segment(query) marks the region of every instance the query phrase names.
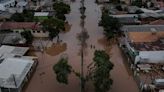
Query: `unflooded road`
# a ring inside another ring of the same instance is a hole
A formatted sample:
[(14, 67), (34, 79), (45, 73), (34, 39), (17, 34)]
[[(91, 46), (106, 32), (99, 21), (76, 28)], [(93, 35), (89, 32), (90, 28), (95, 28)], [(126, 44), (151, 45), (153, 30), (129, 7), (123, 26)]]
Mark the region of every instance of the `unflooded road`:
[[(60, 34), (60, 39), (64, 41), (63, 42), (67, 43), (67, 50), (59, 55), (57, 56), (51, 56), (45, 53), (36, 53), (39, 59), (39, 64), (36, 71), (33, 76), (29, 84), (26, 88), (25, 92), (80, 92), (80, 82), (78, 78), (76, 78), (76, 76), (72, 74), (69, 77), (69, 84), (67, 85), (60, 84), (56, 81), (55, 76), (52, 69), (53, 66), (58, 60), (62, 54), (67, 54), (69, 59), (69, 64), (73, 66), (73, 67), (76, 71), (80, 71), (80, 63), (81, 59), (79, 53), (80, 48), (80, 44), (77, 38), (77, 34), (81, 32), (80, 21), (80, 14), (79, 10), (80, 6), (80, 0), (76, 0), (76, 2), (72, 3), (71, 4), (71, 12), (67, 17), (68, 22), (72, 25), (71, 29), (70, 31), (66, 33)], [(103, 33), (102, 28), (98, 27), (98, 23), (101, 17), (101, 13), (100, 8), (97, 4), (94, 3), (94, 0), (85, 0), (86, 11), (85, 15), (86, 15), (85, 23), (85, 27), (87, 30), (90, 37), (87, 41), (88, 47), (85, 51), (84, 64), (84, 68), (86, 72), (86, 67), (91, 61), (92, 63), (93, 54), (96, 48), (97, 49), (104, 49), (103, 45), (99, 44), (98, 40), (104, 37)], [(118, 48), (119, 47), (115, 45), (111, 46), (113, 47), (111, 51), (111, 59), (115, 66), (114, 67), (111, 74), (114, 83), (111, 90), (108, 91), (110, 92), (139, 92), (136, 84), (132, 77), (129, 74), (124, 66), (122, 57)], [(92, 86), (88, 84), (86, 90), (87, 88), (87, 92), (94, 92)], [(95, 49), (92, 49), (90, 47), (91, 44), (95, 46)]]

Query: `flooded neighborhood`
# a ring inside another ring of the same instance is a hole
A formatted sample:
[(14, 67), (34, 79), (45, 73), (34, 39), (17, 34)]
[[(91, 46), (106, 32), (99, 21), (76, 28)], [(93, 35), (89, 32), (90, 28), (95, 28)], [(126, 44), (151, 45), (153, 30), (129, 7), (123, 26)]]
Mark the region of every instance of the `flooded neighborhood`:
[[(68, 92), (66, 91), (75, 92), (163, 92), (164, 88), (164, 21), (163, 19), (164, 15), (163, 0), (24, 0), (0, 0), (0, 45), (1, 43), (0, 52), (0, 92)], [(4, 16), (6, 14), (9, 16)]]

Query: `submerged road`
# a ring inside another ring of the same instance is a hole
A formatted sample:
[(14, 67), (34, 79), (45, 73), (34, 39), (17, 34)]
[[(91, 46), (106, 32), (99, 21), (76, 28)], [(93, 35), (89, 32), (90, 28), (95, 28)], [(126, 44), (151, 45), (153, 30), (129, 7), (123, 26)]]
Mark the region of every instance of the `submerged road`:
[[(79, 10), (80, 6), (80, 0), (76, 0), (76, 2), (70, 4), (71, 6), (71, 12), (67, 17), (68, 22), (72, 25), (70, 30), (69, 32), (60, 34), (60, 39), (64, 41), (63, 42), (67, 43), (67, 50), (59, 55), (57, 56), (51, 56), (45, 53), (36, 53), (39, 59), (39, 64), (36, 71), (27, 87), (26, 86), (25, 92), (80, 92), (80, 81), (75, 75), (71, 74), (69, 77), (69, 84), (67, 85), (60, 84), (56, 81), (54, 72), (53, 72), (52, 68), (53, 66), (58, 60), (63, 53), (67, 54), (69, 58), (69, 64), (71, 64), (76, 71), (80, 71), (80, 63), (81, 59), (79, 55), (80, 48), (80, 44), (77, 38), (77, 34), (81, 32), (80, 21), (80, 14)], [(95, 0), (85, 0), (86, 14), (85, 12), (86, 17), (85, 22), (85, 27), (88, 32), (89, 36), (90, 36), (88, 40), (87, 39), (88, 48), (86, 48), (85, 52), (84, 63), (84, 67), (86, 73), (86, 67), (92, 60), (95, 49), (91, 49), (90, 46), (91, 44), (95, 46), (96, 49), (104, 49), (104, 46), (97, 41), (102, 38), (104, 37), (103, 33), (102, 28), (98, 26), (98, 23), (101, 17), (101, 12), (100, 8), (101, 7), (96, 4), (95, 5)], [(111, 52), (110, 50), (111, 56), (111, 60), (114, 64), (114, 68), (111, 73), (112, 78), (114, 83), (110, 91), (108, 92), (139, 92), (136, 84), (132, 77), (127, 71), (123, 62), (123, 60), (119, 49), (117, 45), (113, 45)], [(94, 87), (89, 84), (87, 84), (87, 92), (94, 92), (93, 88)]]

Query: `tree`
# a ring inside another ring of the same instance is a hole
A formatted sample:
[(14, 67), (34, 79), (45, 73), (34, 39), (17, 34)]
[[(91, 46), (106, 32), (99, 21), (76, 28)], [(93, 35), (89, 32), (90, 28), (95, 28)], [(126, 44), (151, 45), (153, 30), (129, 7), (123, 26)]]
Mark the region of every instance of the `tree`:
[(71, 68), (73, 68), (69, 65), (68, 64), (68, 60), (65, 58), (61, 58), (58, 62), (58, 63), (53, 66), (54, 73), (56, 74), (56, 78), (59, 83), (69, 84), (68, 83), (68, 74), (72, 73), (71, 72)]
[(31, 44), (33, 40), (33, 36), (29, 30), (23, 30), (25, 31), (21, 32), (21, 34), (26, 40), (28, 44)]
[(113, 82), (111, 78), (110, 77), (110, 72), (113, 68), (114, 65), (110, 62), (110, 60), (109, 56), (105, 51), (101, 50), (97, 50), (94, 52), (94, 56), (93, 61), (92, 63), (88, 65), (88, 72), (85, 77), (81, 74), (72, 69), (70, 65), (68, 65), (67, 61), (68, 57), (66, 60), (62, 58), (60, 59), (58, 63), (54, 65), (53, 69), (56, 75), (57, 75), (56, 78), (59, 83), (69, 84), (68, 83), (68, 74), (72, 73), (71, 72), (75, 74), (80, 80), (81, 78), (84, 84), (85, 87), (86, 82), (92, 81), (93, 84), (95, 88), (95, 92), (106, 92), (110, 89)]
[(104, 34), (107, 38), (109, 40), (113, 38), (114, 38), (115, 34), (111, 29), (104, 29)]
[(134, 0), (133, 2), (132, 0), (132, 5), (140, 7), (142, 7), (142, 0)]
[(20, 13), (14, 13), (11, 17), (10, 19), (17, 22), (24, 22), (24, 16)]
[(29, 10), (25, 10), (23, 11), (24, 21), (27, 22), (32, 22), (34, 18), (34, 12)]
[(120, 3), (120, 0), (109, 0), (109, 2), (114, 3)]
[(23, 13), (14, 13), (11, 17), (10, 19), (17, 22), (32, 22), (34, 19), (34, 13), (32, 11), (28, 10), (24, 10)]
[(120, 35), (121, 32), (120, 29), (122, 26), (122, 25), (117, 18), (114, 18), (108, 15), (108, 13), (103, 13), (101, 19), (100, 23), (99, 21), (99, 26), (103, 26), (104, 30), (105, 33), (104, 33), (108, 40), (114, 37), (116, 36), (114, 35)]
[(62, 2), (56, 2), (53, 4), (53, 8), (56, 12), (55, 16), (60, 19), (61, 19), (65, 21), (66, 17), (65, 19), (65, 14), (68, 14), (70, 11), (70, 6), (69, 5)]
[(70, 6), (69, 5), (62, 2), (55, 2), (53, 5), (53, 9), (57, 12), (55, 13), (66, 14), (70, 12)]
[(99, 22), (100, 26), (102, 26), (107, 29), (110, 28), (110, 29), (116, 31), (114, 30), (119, 30), (120, 29), (122, 25), (117, 18), (114, 18), (110, 16), (106, 13), (103, 13), (101, 19), (100, 24)]
[(95, 92), (106, 92), (110, 89), (113, 82), (111, 78), (110, 77), (110, 72), (113, 68), (114, 65), (110, 62), (110, 60), (109, 56), (105, 51), (101, 50), (97, 50), (94, 52), (94, 56), (93, 61), (94, 61), (92, 67), (90, 66), (91, 71), (90, 73), (92, 82), (93, 81), (95, 89)]
[(51, 18), (47, 19), (42, 22), (43, 30), (49, 31), (49, 36), (51, 40), (55, 37), (57, 36), (58, 37), (57, 42), (59, 41), (59, 32), (66, 30), (65, 29), (64, 25), (64, 21), (56, 18)]

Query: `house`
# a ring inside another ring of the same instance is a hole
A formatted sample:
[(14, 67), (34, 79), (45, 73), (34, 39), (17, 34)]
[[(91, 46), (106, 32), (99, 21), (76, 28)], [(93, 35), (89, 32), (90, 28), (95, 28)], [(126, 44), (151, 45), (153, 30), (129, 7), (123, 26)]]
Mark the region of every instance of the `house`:
[(130, 26), (125, 26), (121, 29), (123, 30), (125, 35), (123, 43), (125, 48), (126, 48), (127, 52), (130, 56), (134, 62), (133, 62), (134, 64), (141, 63), (146, 63), (144, 62), (153, 63), (164, 63), (164, 40), (163, 42), (164, 34), (164, 25), (128, 25)]
[(121, 23), (127, 25), (136, 25), (141, 23), (138, 19), (138, 15), (136, 14), (124, 14), (120, 15), (109, 15), (111, 16), (118, 19), (120, 22)]
[(37, 58), (35, 57), (28, 56), (24, 56), (27, 52), (29, 48), (27, 47), (20, 47), (8, 46), (4, 45), (0, 47), (0, 79), (0, 92), (21, 92), (24, 86), (30, 79), (37, 65)]
[(17, 12), (22, 13), (24, 9), (26, 9), (28, 6), (27, 7), (28, 3), (26, 1), (22, 0), (1, 0), (0, 3), (0, 10), (3, 11), (8, 11), (10, 13), (16, 13)]
[(48, 19), (48, 17), (51, 17), (55, 14), (52, 12), (34, 12), (34, 17), (40, 21), (42, 21), (46, 19)]
[(24, 46), (26, 43), (26, 39), (21, 36), (21, 34), (17, 33), (9, 32), (11, 33), (0, 33), (0, 45), (9, 45), (20, 46)]
[(0, 30), (11, 30), (16, 33), (21, 33), (23, 31), (27, 30), (31, 31), (31, 32), (34, 37), (48, 37), (48, 34), (50, 34), (46, 31), (42, 31), (41, 27), (38, 23), (34, 22), (2, 22), (0, 25)]
[[(133, 71), (134, 77), (141, 91), (142, 92), (160, 92), (158, 91), (153, 91), (155, 90), (159, 90), (164, 88), (164, 85), (161, 84), (161, 81), (156, 81), (159, 80), (164, 79), (164, 64), (164, 25), (127, 25), (122, 28), (123, 33), (124, 31), (124, 35), (120, 40), (120, 45), (127, 58), (127, 60), (130, 65), (130, 67)], [(155, 83), (152, 82), (155, 81)]]

